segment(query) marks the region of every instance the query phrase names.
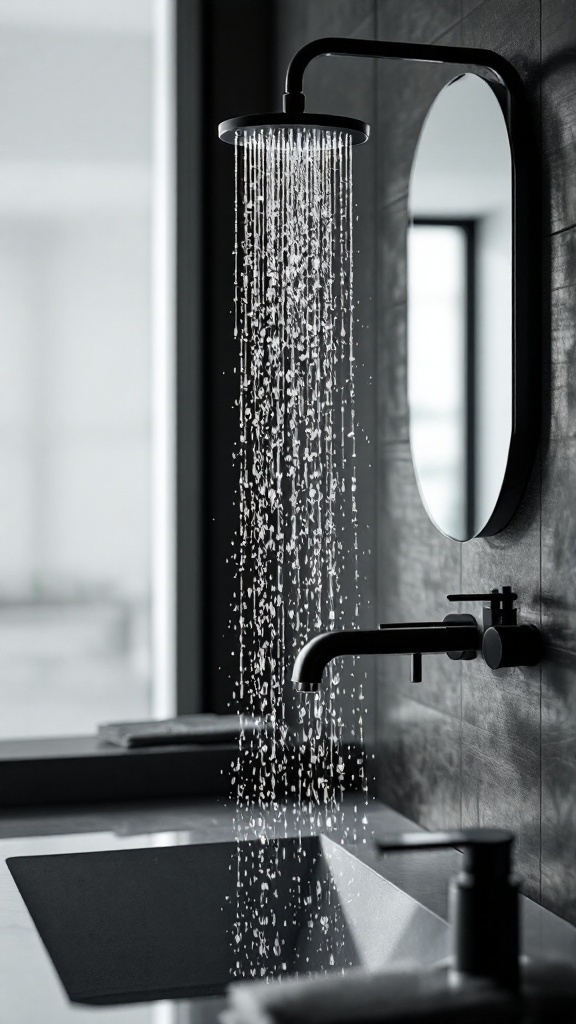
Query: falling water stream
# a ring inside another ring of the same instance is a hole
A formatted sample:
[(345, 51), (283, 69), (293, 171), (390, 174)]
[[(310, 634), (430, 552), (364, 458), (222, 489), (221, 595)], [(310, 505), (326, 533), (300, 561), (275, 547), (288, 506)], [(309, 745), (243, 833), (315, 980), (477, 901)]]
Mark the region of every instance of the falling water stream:
[[(234, 775), (237, 804), (236, 832), (238, 840), (258, 838), (249, 855), (239, 844), (237, 943), (244, 959), (253, 957), (249, 974), (260, 976), (264, 958), (286, 959), (281, 919), (296, 911), (302, 899), (314, 904), (314, 895), (302, 893), (295, 875), (292, 908), (272, 908), (281, 837), (339, 825), (345, 773), (354, 776), (357, 789), (366, 790), (363, 758), (354, 755), (355, 765), (346, 764), (342, 738), (340, 675), (332, 664), (326, 671), (321, 695), (296, 701), (290, 680), (296, 651), (316, 632), (356, 626), (359, 612), (358, 517), (356, 486), (355, 359), (353, 332), (352, 152), (350, 136), (344, 132), (298, 127), (262, 130), (236, 138), (235, 334), (240, 351), (238, 472), (240, 529), (237, 556), (237, 606), (240, 664), (235, 700), (242, 711), (260, 719), (256, 736), (242, 735)], [(355, 679), (356, 721), (347, 723), (360, 747), (363, 739), (361, 680)], [(345, 666), (349, 678), (353, 670), (351, 660)], [(270, 849), (276, 849), (276, 862), (270, 860)]]

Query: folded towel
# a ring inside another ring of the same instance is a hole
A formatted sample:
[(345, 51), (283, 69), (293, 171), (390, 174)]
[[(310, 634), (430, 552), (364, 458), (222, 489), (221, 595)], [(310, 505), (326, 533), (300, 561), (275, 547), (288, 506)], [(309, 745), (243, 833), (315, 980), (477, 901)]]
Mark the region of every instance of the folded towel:
[(222, 1024), (433, 1024), (455, 1024), (464, 1020), (469, 1024), (512, 1024), (520, 1019), (520, 1007), (518, 997), (497, 988), (490, 982), (478, 978), (455, 986), (447, 968), (422, 968), (407, 965), (387, 972), (371, 973), (361, 969), (350, 970), (341, 975), (330, 974), (303, 980), (297, 979), (236, 983), (230, 986), (228, 1007), (221, 1015)]
[(247, 736), (262, 731), (269, 732), (273, 727), (265, 720), (246, 715), (218, 715), (208, 713), (195, 715), (180, 716), (174, 719), (137, 722), (109, 723), (98, 726), (99, 741), (127, 748), (148, 746), (208, 743), (223, 743), (237, 740), (242, 729)]

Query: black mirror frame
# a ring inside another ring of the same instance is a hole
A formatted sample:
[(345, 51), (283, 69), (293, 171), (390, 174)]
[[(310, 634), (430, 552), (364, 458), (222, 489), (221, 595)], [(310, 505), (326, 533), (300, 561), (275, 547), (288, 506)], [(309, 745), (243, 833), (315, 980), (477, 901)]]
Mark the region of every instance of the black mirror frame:
[[(512, 351), (511, 396), (512, 418), (507, 462), (499, 493), (490, 516), (481, 530), (464, 539), (453, 538), (442, 529), (429, 511), (421, 491), (421, 500), (434, 526), (445, 536), (459, 543), (499, 533), (508, 525), (520, 505), (533, 469), (540, 436), (541, 390), (541, 350), (540, 199), (539, 162), (535, 141), (532, 136), (527, 99), (523, 87), (511, 89), (508, 85), (482, 74), (483, 69), (474, 67), (472, 73), (481, 78), (492, 90), (501, 108), (508, 136), (511, 157), (512, 215), (511, 231), (512, 253), (511, 279), (512, 298), (511, 347)], [(447, 85), (433, 98), (430, 108), (445, 89)], [(448, 85), (460, 78), (460, 73)]]
[(542, 324), (540, 238), (541, 216), (541, 199), (539, 155), (531, 127), (527, 96), (523, 88), (512, 94), (506, 85), (486, 79), (498, 98), (505, 118), (511, 152), (512, 196), (512, 423), (507, 464), (498, 499), (487, 523), (475, 536), (482, 537), (496, 535), (508, 525), (520, 505), (533, 470), (541, 431), (542, 354), (541, 337)]

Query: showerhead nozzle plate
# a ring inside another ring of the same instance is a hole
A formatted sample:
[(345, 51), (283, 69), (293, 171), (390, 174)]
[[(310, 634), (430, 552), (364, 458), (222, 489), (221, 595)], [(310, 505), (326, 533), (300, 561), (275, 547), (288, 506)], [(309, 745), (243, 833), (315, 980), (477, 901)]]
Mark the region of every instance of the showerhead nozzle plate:
[(244, 136), (256, 134), (267, 129), (294, 128), (305, 128), (347, 132), (351, 137), (352, 145), (358, 145), (366, 142), (370, 133), (369, 125), (357, 119), (324, 114), (304, 113), (299, 114), (268, 113), (257, 115), (248, 115), (229, 119), (220, 123), (218, 131), (220, 140), (233, 145), (238, 140), (242, 145)]

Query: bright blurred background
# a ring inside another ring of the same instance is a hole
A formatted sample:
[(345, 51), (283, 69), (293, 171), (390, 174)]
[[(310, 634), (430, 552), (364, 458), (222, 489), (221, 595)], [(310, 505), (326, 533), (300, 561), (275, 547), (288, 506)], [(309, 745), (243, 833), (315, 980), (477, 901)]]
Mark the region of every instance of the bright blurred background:
[(151, 369), (153, 332), (152, 257), (155, 92), (155, 21), (153, 0), (0, 0), (0, 293), (0, 738), (92, 732), (102, 720), (147, 717), (151, 710), (151, 612), (152, 432)]

